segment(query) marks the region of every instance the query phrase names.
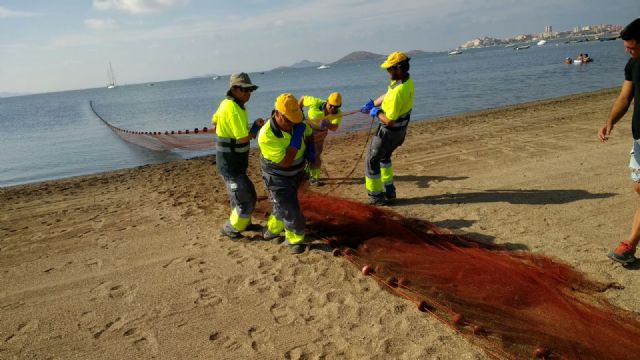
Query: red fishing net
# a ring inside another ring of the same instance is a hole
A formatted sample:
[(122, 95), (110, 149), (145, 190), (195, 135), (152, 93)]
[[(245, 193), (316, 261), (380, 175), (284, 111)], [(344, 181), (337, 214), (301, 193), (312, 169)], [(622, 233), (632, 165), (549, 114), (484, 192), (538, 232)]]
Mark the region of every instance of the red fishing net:
[[(166, 151), (175, 149), (201, 151), (202, 150), (213, 150), (216, 146), (216, 141), (215, 132), (207, 127), (183, 130), (147, 131), (138, 131), (125, 129), (114, 126), (97, 113), (93, 106), (93, 102), (90, 100), (89, 104), (93, 114), (97, 117), (118, 136), (122, 139), (128, 142), (151, 150), (160, 151)], [(340, 128), (340, 133), (356, 131), (363, 129), (367, 122), (368, 116), (357, 111), (352, 111), (344, 114), (343, 119), (349, 119), (342, 124)], [(328, 118), (333, 118), (336, 116), (331, 116)]]
[(301, 190), (300, 200), (310, 231), (325, 240), (336, 249), (333, 254), (344, 256), (366, 275), (371, 276), (397, 294), (415, 303), (419, 310), (429, 313), (496, 358), (517, 359), (535, 358), (560, 359), (627, 359), (640, 357), (640, 321), (638, 316), (610, 305), (599, 293), (617, 285), (599, 283), (588, 279), (567, 265), (544, 256), (521, 251), (515, 252), (496, 245), (487, 245), (462, 236), (451, 234), (428, 222), (404, 218), (390, 211), (352, 201)]
[(114, 126), (107, 121), (95, 111), (92, 101), (88, 103), (93, 113), (97, 117), (119, 137), (128, 142), (151, 150), (164, 151), (175, 149), (190, 150), (204, 150), (215, 149), (215, 134), (207, 128), (197, 129), (199, 128), (173, 131), (137, 131), (124, 129)]

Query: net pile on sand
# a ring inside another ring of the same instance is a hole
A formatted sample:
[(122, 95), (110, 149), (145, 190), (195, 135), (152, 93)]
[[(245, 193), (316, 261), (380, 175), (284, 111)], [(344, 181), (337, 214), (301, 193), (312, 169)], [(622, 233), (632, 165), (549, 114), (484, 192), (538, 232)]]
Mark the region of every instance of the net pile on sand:
[(599, 283), (590, 280), (567, 265), (544, 256), (520, 251), (510, 251), (500, 246), (484, 244), (462, 236), (452, 234), (428, 222), (406, 219), (392, 212), (357, 202), (301, 190), (300, 201), (311, 231), (335, 248), (334, 255), (346, 258), (366, 275), (370, 276), (395, 293), (414, 303), (420, 311), (429, 313), (484, 350), (492, 357), (503, 359), (543, 358), (548, 359), (628, 359), (637, 357), (640, 352), (640, 320), (636, 314), (616, 308), (607, 302), (599, 293), (620, 285)]

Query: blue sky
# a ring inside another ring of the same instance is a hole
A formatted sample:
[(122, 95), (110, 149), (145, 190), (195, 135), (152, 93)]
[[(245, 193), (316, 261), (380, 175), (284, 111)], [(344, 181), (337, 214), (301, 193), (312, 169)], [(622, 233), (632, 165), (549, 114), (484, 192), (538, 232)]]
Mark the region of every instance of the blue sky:
[(563, 1), (538, 0), (526, 2), (513, 0), (394, 0), (320, 0), (307, 2), (288, 0), (211, 1), (197, 0), (57, 0), (0, 0), (0, 92), (42, 92), (105, 86), (107, 80), (106, 67), (111, 60), (119, 83), (134, 83), (184, 78), (211, 73), (225, 74), (240, 71), (258, 71), (291, 64), (303, 59), (330, 63), (354, 50), (365, 50), (379, 53), (416, 49), (431, 51), (447, 50), (473, 38), (487, 36), (502, 38), (524, 33), (541, 32), (548, 23), (557, 31), (569, 30), (575, 26), (608, 23), (624, 25), (640, 15), (640, 1), (567, 0)]

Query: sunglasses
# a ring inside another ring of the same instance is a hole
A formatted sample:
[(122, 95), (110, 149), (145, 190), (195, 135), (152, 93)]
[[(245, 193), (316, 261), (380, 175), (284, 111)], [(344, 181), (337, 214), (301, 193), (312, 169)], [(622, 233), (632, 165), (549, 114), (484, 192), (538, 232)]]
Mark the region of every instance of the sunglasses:
[(401, 69), (401, 66), (399, 65), (396, 65), (392, 66), (388, 68), (387, 69), (388, 72), (391, 72), (392, 71)]
[(284, 114), (284, 113), (277, 111), (277, 112), (285, 122), (293, 124), (293, 122), (288, 119)]
[(242, 92), (247, 93), (251, 93), (255, 90), (252, 88), (247, 88), (236, 86), (238, 87), (234, 87), (237, 89)]
[(328, 104), (328, 106), (334, 108), (334, 109), (338, 109), (342, 106), (340, 105), (336, 105)]

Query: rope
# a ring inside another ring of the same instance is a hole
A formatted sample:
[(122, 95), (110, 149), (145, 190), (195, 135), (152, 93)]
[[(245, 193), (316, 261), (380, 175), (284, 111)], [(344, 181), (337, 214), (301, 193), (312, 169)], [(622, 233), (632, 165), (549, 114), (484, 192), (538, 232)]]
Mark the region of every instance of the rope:
[(89, 104), (90, 108), (96, 117), (97, 117), (108, 127), (112, 130), (118, 132), (129, 134), (144, 135), (190, 135), (204, 133), (209, 133), (210, 129), (206, 127), (190, 129), (180, 130), (151, 131), (139, 131), (124, 129), (115, 126), (106, 121), (102, 116), (98, 114), (93, 106), (93, 101), (89, 99)]
[[(371, 131), (374, 123), (374, 119), (372, 116), (371, 119), (370, 124), (367, 132), (367, 136), (363, 145), (362, 150), (359, 156), (351, 170), (345, 176), (346, 179), (352, 176), (363, 157), (368, 145), (369, 141), (371, 137)], [(324, 193), (326, 194), (330, 193), (338, 189), (342, 184), (340, 183), (336, 183), (331, 187)], [(360, 111), (353, 111), (352, 114)]]

